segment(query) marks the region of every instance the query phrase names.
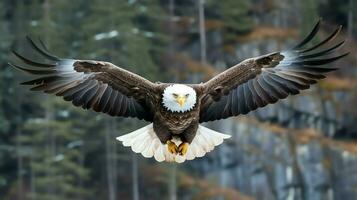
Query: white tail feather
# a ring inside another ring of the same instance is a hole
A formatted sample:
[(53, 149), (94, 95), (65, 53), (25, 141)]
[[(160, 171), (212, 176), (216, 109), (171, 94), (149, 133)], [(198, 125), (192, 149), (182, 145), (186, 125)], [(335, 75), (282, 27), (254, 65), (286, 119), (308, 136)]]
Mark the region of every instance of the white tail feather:
[[(190, 145), (186, 154), (182, 156), (177, 154), (178, 155), (171, 154), (168, 150), (166, 144), (162, 144), (153, 129), (153, 125), (152, 123), (135, 131), (122, 136), (115, 138), (122, 142), (124, 146), (129, 147), (136, 153), (141, 153), (144, 157), (149, 158), (153, 157), (159, 162), (165, 161), (170, 162), (174, 162), (181, 163), (187, 160), (192, 160), (197, 157), (202, 157), (208, 152), (212, 151), (215, 146), (219, 145), (226, 139), (230, 138), (231, 136), (217, 132), (213, 130), (207, 128), (200, 125), (198, 129), (195, 137)], [(178, 146), (181, 144), (181, 140), (175, 137), (171, 140)]]

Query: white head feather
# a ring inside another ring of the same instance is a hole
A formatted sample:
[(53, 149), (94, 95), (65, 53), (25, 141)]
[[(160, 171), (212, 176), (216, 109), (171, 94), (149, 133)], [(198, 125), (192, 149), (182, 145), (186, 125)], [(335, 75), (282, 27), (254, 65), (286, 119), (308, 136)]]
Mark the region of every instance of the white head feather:
[[(194, 89), (188, 86), (181, 84), (174, 84), (165, 88), (163, 95), (163, 103), (164, 107), (173, 112), (184, 112), (189, 111), (194, 108), (194, 107), (196, 103), (196, 93)], [(185, 103), (181, 106), (180, 105), (177, 101), (175, 97), (176, 96), (181, 96), (186, 98), (186, 99)]]

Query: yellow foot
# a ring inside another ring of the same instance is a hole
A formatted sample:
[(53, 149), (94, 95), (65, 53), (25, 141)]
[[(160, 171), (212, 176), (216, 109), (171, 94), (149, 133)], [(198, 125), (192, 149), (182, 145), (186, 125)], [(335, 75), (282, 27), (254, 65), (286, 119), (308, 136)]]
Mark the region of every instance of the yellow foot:
[(189, 143), (183, 142), (185, 143), (181, 143), (178, 148), (178, 153), (179, 151), (180, 155), (185, 155), (187, 152), (189, 147)]
[(175, 143), (169, 140), (165, 143), (169, 146), (167, 147), (169, 152), (173, 154), (177, 154), (178, 152), (178, 148)]

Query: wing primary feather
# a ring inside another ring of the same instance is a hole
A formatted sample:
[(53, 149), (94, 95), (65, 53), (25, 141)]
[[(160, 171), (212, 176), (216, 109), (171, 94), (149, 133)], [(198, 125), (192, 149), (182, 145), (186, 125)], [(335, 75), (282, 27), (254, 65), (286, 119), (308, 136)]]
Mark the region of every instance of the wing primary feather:
[(272, 90), (269, 86), (265, 81), (263, 77), (265, 76), (260, 76), (257, 80), (259, 84), (262, 88), (268, 95), (270, 97), (269, 102), (271, 103), (275, 103), (278, 99), (277, 95), (275, 95), (275, 90)]
[(327, 55), (333, 52), (333, 50), (335, 50), (342, 46), (345, 42), (346, 41), (343, 41), (335, 45), (330, 48), (327, 49), (320, 52), (315, 53), (306, 55), (301, 55), (296, 58), (298, 59), (305, 59), (318, 57), (322, 56)]
[(258, 95), (253, 83), (254, 81), (255, 80), (250, 80), (248, 83), (248, 87), (253, 97), (253, 99), (254, 101), (257, 106), (257, 107), (261, 107), (267, 104), (265, 104), (265, 103), (259, 95)]
[(222, 112), (222, 108), (224, 108), (228, 106), (230, 106), (225, 103), (226, 101), (227, 103), (228, 97), (229, 96), (225, 96), (221, 97), (223, 101), (220, 101), (218, 102), (219, 106), (215, 108), (213, 108), (209, 116), (212, 117), (217, 116), (221, 116), (223, 118), (227, 118), (225, 117), (230, 115), (228, 115), (230, 111), (226, 112), (228, 111)]
[(87, 82), (86, 87), (85, 87), (79, 91), (73, 94), (72, 96), (73, 98), (72, 103), (76, 106), (82, 106), (85, 102), (85, 100), (84, 95), (90, 90), (95, 87), (95, 81), (93, 80), (91, 80)]
[(231, 98), (227, 98), (227, 100), (225, 104), (223, 109), (223, 113), (230, 113), (231, 112), (230, 107), (231, 109), (231, 105), (232, 99)]
[(260, 85), (257, 80), (254, 80), (253, 84), (256, 91), (256, 94), (261, 98), (264, 103), (265, 104), (270, 103), (268, 102), (272, 101), (270, 95), (268, 94), (267, 93)]
[(308, 77), (306, 78), (317, 80), (325, 78), (325, 76), (321, 74), (311, 73), (305, 71), (292, 69), (293, 70), (288, 69), (290, 70), (287, 70), (287, 72), (292, 72), (296, 74), (299, 74), (301, 76)]
[(274, 88), (279, 94), (279, 98), (283, 99), (284, 98), (285, 98), (290, 94), (286, 91), (288, 91), (288, 88), (283, 86), (278, 82), (273, 79), (269, 76), (266, 76), (265, 78), (270, 86)]
[(277, 75), (281, 77), (286, 80), (288, 80), (295, 83), (301, 91), (303, 89), (308, 89), (309, 87), (308, 83), (304, 82), (304, 80), (298, 77), (293, 77), (295, 76), (288, 75), (284, 73), (278, 73)]
[(57, 61), (61, 61), (59, 60), (61, 59), (56, 56), (50, 54), (45, 51), (37, 46), (35, 42), (28, 36), (26, 37), (28, 41), (35, 50), (42, 55), (50, 60)]
[(336, 37), (340, 32), (342, 28), (342, 26), (338, 26), (340, 27), (338, 28), (329, 36), (324, 40), (317, 44), (311, 47), (304, 50), (299, 51), (300, 53), (304, 53), (314, 50), (319, 47), (331, 41), (336, 38)]
[(39, 44), (41, 45), (42, 49), (42, 50), (46, 51), (46, 53), (50, 55), (55, 56), (50, 53), (49, 54), (49, 50), (41, 38), (38, 38)]
[(117, 106), (113, 109), (115, 109), (114, 113), (116, 114), (114, 115), (119, 115), (121, 110), (122, 105), (122, 103), (123, 105), (122, 100), (124, 97), (122, 94), (118, 93), (118, 96), (115, 102), (115, 106)]
[(22, 71), (24, 71), (31, 74), (40, 75), (53, 74), (57, 71), (55, 70), (45, 70), (41, 69), (43, 70), (37, 69), (30, 69), (23, 67), (21, 67), (17, 65), (12, 63), (7, 63), (11, 66)]
[(51, 76), (46, 76), (39, 78), (24, 82), (21, 83), (21, 85), (36, 85), (47, 82), (51, 81), (55, 81), (61, 79), (62, 77), (55, 75)]
[(239, 100), (240, 100), (238, 96), (237, 95), (237, 89), (234, 89), (232, 92), (231, 97), (231, 101), (234, 102), (231, 107), (231, 112), (235, 115), (239, 114)]
[(244, 93), (246, 105), (247, 105), (249, 110), (254, 110), (256, 108), (255, 103), (252, 97), (252, 95), (248, 87), (247, 86), (247, 81), (246, 83), (242, 85)]
[[(60, 93), (60, 91), (64, 91), (69, 89), (78, 85), (78, 80), (74, 79), (69, 79), (71, 80), (60, 80), (48, 83), (44, 83), (41, 85), (36, 86), (38, 87), (32, 88), (30, 90), (37, 91), (41, 90), (45, 92), (45, 93), (56, 94)], [(70, 86), (72, 87), (69, 87)]]
[(311, 79), (298, 73), (294, 73), (296, 72), (285, 70), (287, 71), (280, 71), (279, 74), (281, 74), (281, 73), (286, 75), (289, 76), (293, 77), (297, 79), (304, 84), (315, 84), (316, 82), (316, 80)]
[(303, 66), (305, 67), (297, 66), (293, 66), (289, 67), (289, 70), (294, 70), (310, 73), (316, 74), (320, 74), (330, 72), (336, 70), (337, 68), (328, 67), (324, 67), (308, 66)]
[(268, 81), (270, 81), (267, 77), (270, 75), (264, 75), (266, 76), (262, 76), (262, 81), (261, 81), (266, 90), (268, 90), (272, 97), (273, 96), (276, 100), (276, 101), (283, 97), (283, 96), (280, 92), (279, 94), (279, 90), (278, 90)]
[[(117, 91), (113, 91), (112, 96), (109, 103), (108, 102), (106, 113), (107, 113), (112, 116), (115, 116), (115, 112), (114, 114), (115, 108), (115, 103), (118, 97), (119, 93)], [(108, 106), (109, 104), (109, 108)]]
[(108, 99), (108, 101), (103, 109), (104, 114), (105, 113), (109, 113), (109, 112), (111, 109), (115, 101), (117, 96), (117, 92), (114, 90), (113, 89)]
[(81, 92), (89, 85), (90, 81), (87, 80), (83, 82), (78, 84), (76, 87), (70, 88), (70, 89), (65, 91), (60, 94), (60, 95), (64, 97), (63, 98), (67, 101), (73, 100), (76, 93), (79, 92), (79, 93)]
[(247, 108), (246, 102), (245, 99), (246, 98), (244, 92), (243, 87), (238, 87), (238, 90), (239, 94), (238, 94), (241, 98), (241, 100), (239, 102), (240, 107), (239, 108), (241, 114), (245, 114), (249, 112)]
[(108, 85), (106, 84), (100, 83), (100, 87), (99, 87), (95, 96), (90, 103), (91, 106), (89, 106), (93, 108), (93, 110), (94, 110), (98, 112), (99, 112), (98, 109), (98, 105), (102, 97), (102, 96), (106, 89)]
[(129, 102), (127, 107), (127, 111), (124, 116), (131, 116), (131, 112), (132, 113), (134, 109), (133, 108), (134, 106), (131, 98), (128, 98), (127, 101)]
[(293, 50), (296, 50), (302, 47), (314, 38), (314, 37), (318, 31), (320, 27), (321, 22), (321, 18), (314, 27), (313, 29), (306, 38), (293, 48)]
[(130, 113), (130, 116), (133, 116), (135, 112), (136, 113), (137, 113), (136, 104), (135, 100), (131, 98), (132, 105), (132, 109)]
[(273, 79), (269, 76), (265, 76), (264, 79), (267, 84), (270, 85), (270, 86), (272, 90), (275, 95), (276, 96), (280, 99), (282, 99), (286, 98), (289, 94), (290, 93), (286, 92), (286, 88), (283, 87)]
[(131, 111), (131, 105), (132, 107), (130, 98), (127, 98), (126, 100), (127, 102), (126, 106), (127, 104), (126, 111), (123, 116), (128, 117), (129, 116)]
[(93, 88), (89, 90), (83, 95), (84, 103), (82, 107), (82, 108), (87, 109), (89, 109), (91, 107), (90, 103), (91, 101), (95, 96), (99, 88), (98, 81), (96, 81), (95, 86), (94, 88), (93, 86)]
[(346, 53), (345, 53), (339, 56), (334, 57), (330, 58), (320, 59), (311, 60), (307, 60), (295, 62), (292, 63), (292, 65), (322, 65), (330, 63), (342, 58), (350, 54), (348, 53), (350, 52)]
[(291, 94), (296, 95), (294, 94), (299, 94), (299, 89), (296, 85), (296, 83), (289, 80), (284, 79), (281, 77), (275, 74), (271, 74), (271, 76), (270, 77), (282, 85), (282, 86), (287, 87), (290, 89), (288, 90)]
[(122, 101), (121, 108), (121, 110), (120, 111), (123, 116), (126, 116), (127, 108), (127, 99), (124, 95), (121, 101)]
[(112, 92), (112, 88), (109, 86), (108, 86), (105, 91), (101, 97), (101, 98), (98, 104), (99, 108), (98, 106), (99, 111), (103, 111), (105, 108), (110, 98)]
[[(70, 77), (66, 78), (60, 78), (56, 80), (50, 80), (46, 82), (41, 83), (43, 84), (38, 85), (38, 90), (42, 90), (47, 92), (47, 90), (52, 91), (52, 90), (56, 90), (58, 88), (63, 87), (69, 84), (74, 83), (78, 84), (81, 82), (75, 77)], [(50, 93), (52, 93), (51, 91)]]
[(13, 50), (12, 53), (21, 60), (25, 63), (36, 67), (41, 67), (46, 68), (55, 67), (56, 65), (57, 64), (42, 63), (36, 62), (29, 59), (25, 57)]
[[(62, 96), (58, 94), (67, 90), (76, 86), (77, 86), (78, 83), (75, 79), (74, 81), (68, 82), (64, 83), (66, 84), (60, 85), (54, 85), (53, 87), (49, 88), (48, 87), (42, 90), (47, 93), (54, 94), (57, 96)], [(32, 88), (31, 89), (32, 91)]]
[(64, 79), (60, 79), (60, 80), (47, 83), (44, 84), (44, 90), (56, 90), (56, 88), (63, 88), (66, 90), (60, 90), (63, 92), (57, 92), (56, 95), (63, 96), (66, 91), (70, 89), (68, 86), (68, 85), (73, 83), (76, 86), (82, 83), (84, 81), (73, 77), (70, 78)]

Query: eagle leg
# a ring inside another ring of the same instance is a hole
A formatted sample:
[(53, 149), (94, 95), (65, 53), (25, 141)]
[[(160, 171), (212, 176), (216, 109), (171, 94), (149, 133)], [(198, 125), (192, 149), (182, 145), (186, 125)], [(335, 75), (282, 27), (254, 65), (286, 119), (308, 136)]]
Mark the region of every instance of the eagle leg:
[(167, 146), (169, 152), (173, 154), (177, 154), (178, 152), (178, 148), (175, 143), (169, 140), (165, 143), (169, 146)]
[(189, 147), (189, 143), (185, 142), (184, 142), (180, 144), (178, 148), (178, 151), (180, 155), (185, 155), (187, 152)]

